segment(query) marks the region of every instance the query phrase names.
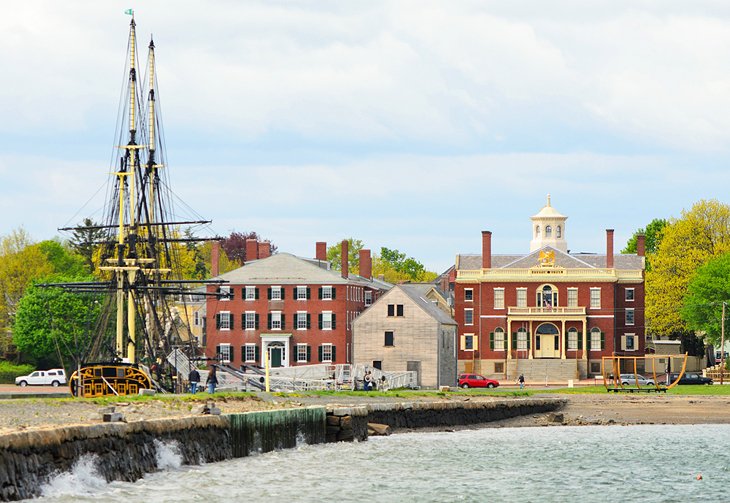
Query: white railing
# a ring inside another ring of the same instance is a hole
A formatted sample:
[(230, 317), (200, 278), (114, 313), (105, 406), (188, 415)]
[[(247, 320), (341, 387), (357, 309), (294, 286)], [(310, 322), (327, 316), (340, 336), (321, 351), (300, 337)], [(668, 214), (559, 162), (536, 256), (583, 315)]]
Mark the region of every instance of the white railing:
[(508, 309), (508, 315), (564, 315), (586, 315), (586, 309), (584, 306), (578, 307), (515, 307), (510, 306)]
[(555, 277), (555, 276), (576, 278), (580, 277), (583, 280), (595, 278), (606, 279), (642, 279), (642, 270), (623, 270), (600, 268), (573, 268), (569, 269), (557, 268), (544, 268), (536, 267), (534, 268), (508, 268), (465, 270), (457, 270), (456, 280), (468, 280), (487, 279), (494, 280), (502, 278), (519, 278), (539, 276), (540, 277)]

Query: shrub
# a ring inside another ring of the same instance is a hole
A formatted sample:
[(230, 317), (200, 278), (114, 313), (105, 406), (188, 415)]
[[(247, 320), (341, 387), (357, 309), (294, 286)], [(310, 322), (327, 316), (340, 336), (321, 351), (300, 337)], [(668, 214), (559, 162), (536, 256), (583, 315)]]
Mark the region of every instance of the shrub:
[(7, 361), (0, 361), (0, 384), (15, 384), (15, 377), (28, 374), (35, 370), (34, 365), (24, 364), (17, 365)]

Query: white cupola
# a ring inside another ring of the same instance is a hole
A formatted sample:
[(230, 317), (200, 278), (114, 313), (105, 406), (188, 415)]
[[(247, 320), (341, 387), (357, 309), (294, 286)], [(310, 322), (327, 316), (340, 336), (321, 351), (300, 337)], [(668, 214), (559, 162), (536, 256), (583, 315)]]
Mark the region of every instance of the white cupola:
[(565, 224), (567, 217), (557, 212), (551, 205), (551, 199), (549, 193), (547, 196), (547, 204), (541, 209), (539, 213), (531, 217), (532, 225), (532, 239), (530, 245), (530, 253), (549, 245), (553, 248), (567, 253), (566, 231)]

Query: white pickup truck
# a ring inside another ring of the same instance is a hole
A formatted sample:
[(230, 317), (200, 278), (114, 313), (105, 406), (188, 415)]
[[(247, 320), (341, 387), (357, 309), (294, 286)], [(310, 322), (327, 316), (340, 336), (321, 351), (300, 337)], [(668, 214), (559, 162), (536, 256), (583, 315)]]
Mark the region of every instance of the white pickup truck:
[(15, 377), (15, 384), (22, 387), (30, 385), (51, 386), (57, 387), (61, 385), (65, 385), (67, 381), (64, 369), (52, 369), (48, 370), (41, 370), (33, 372), (30, 375)]

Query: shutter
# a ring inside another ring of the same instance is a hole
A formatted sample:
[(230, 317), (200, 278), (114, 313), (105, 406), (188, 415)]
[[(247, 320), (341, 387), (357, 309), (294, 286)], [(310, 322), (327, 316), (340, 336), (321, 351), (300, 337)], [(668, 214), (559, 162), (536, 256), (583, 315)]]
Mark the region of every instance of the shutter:
[(257, 286), (255, 289), (255, 300), (258, 300), (259, 298), (259, 289)]
[(272, 287), (268, 287), (267, 290), (268, 301), (272, 299)]
[(272, 324), (272, 313), (268, 313), (267, 318), (267, 329), (270, 330), (271, 330)]
[(466, 337), (465, 335), (461, 335), (460, 338), (460, 350), (462, 350), (462, 351), (466, 349), (466, 345), (465, 343)]
[(255, 315), (255, 329), (259, 330), (259, 315), (257, 312)]
[(475, 351), (479, 349), (478, 336), (474, 335), (473, 337), (472, 335), (472, 346)]
[(336, 346), (332, 345), (331, 347), (332, 363), (335, 363), (336, 361)]
[(221, 352), (221, 347), (220, 345), (216, 345), (216, 359), (220, 360)]
[(257, 364), (260, 360), (260, 348), (257, 344), (255, 347), (254, 356), (255, 361)]
[(335, 300), (336, 298), (336, 289), (333, 285), (331, 288), (332, 300)]
[(318, 299), (320, 299), (320, 301), (323, 297), (323, 289), (324, 288), (320, 287), (318, 289)]
[[(335, 313), (332, 313), (331, 316), (331, 326), (332, 330), (335, 330), (336, 328), (336, 317)], [(334, 361), (334, 358), (333, 359)]]
[(514, 332), (512, 334), (512, 349), (517, 349), (517, 334), (518, 333)]
[(321, 345), (319, 345), (318, 348), (318, 361), (321, 362), (322, 362), (323, 358), (323, 349)]
[(601, 344), (600, 349), (603, 350), (605, 349), (605, 336), (603, 332), (600, 333), (601, 340)]
[(527, 333), (527, 349), (530, 349), (531, 345), (531, 334), (529, 333)]
[(232, 331), (234, 328), (234, 314), (232, 313), (228, 313), (229, 321), (228, 325)]
[(586, 350), (589, 351), (591, 350), (591, 334), (589, 331), (586, 336)]
[(221, 324), (220, 319), (220, 313), (217, 313), (216, 316), (216, 329), (220, 329)]
[[(318, 327), (321, 331), (322, 327), (322, 320), (323, 316), (320, 312), (318, 315)], [(320, 360), (321, 362), (321, 357)]]
[(311, 298), (311, 289), (312, 288), (308, 287), (306, 289), (306, 298), (309, 299)]
[(245, 294), (246, 290), (244, 286), (242, 289), (241, 287), (241, 298), (242, 300), (246, 300), (246, 296)]
[(311, 347), (312, 346), (308, 345), (306, 347), (306, 361), (309, 362), (311, 361)]
[(284, 300), (285, 298), (285, 289), (286, 288), (282, 287), (280, 289), (281, 300)]
[(309, 329), (311, 328), (311, 316), (308, 312), (306, 315), (306, 328)]
[(492, 332), (491, 331), (489, 335), (490, 341), (490, 349), (493, 350), (494, 350), (495, 344), (494, 337), (494, 333)]
[(244, 362), (245, 362), (245, 350), (246, 346), (244, 345), (245, 346), (240, 346), (241, 352), (241, 361)]
[(229, 288), (229, 294), (228, 296), (229, 300), (233, 300), (235, 296), (235, 289), (233, 288)]
[(582, 350), (583, 349), (582, 340), (582, 332), (577, 332), (577, 342), (578, 350)]
[(285, 326), (285, 314), (283, 313), (281, 313), (281, 328), (283, 331), (286, 327)]
[(241, 327), (244, 331), (245, 329), (245, 313), (242, 313), (241, 318)]

